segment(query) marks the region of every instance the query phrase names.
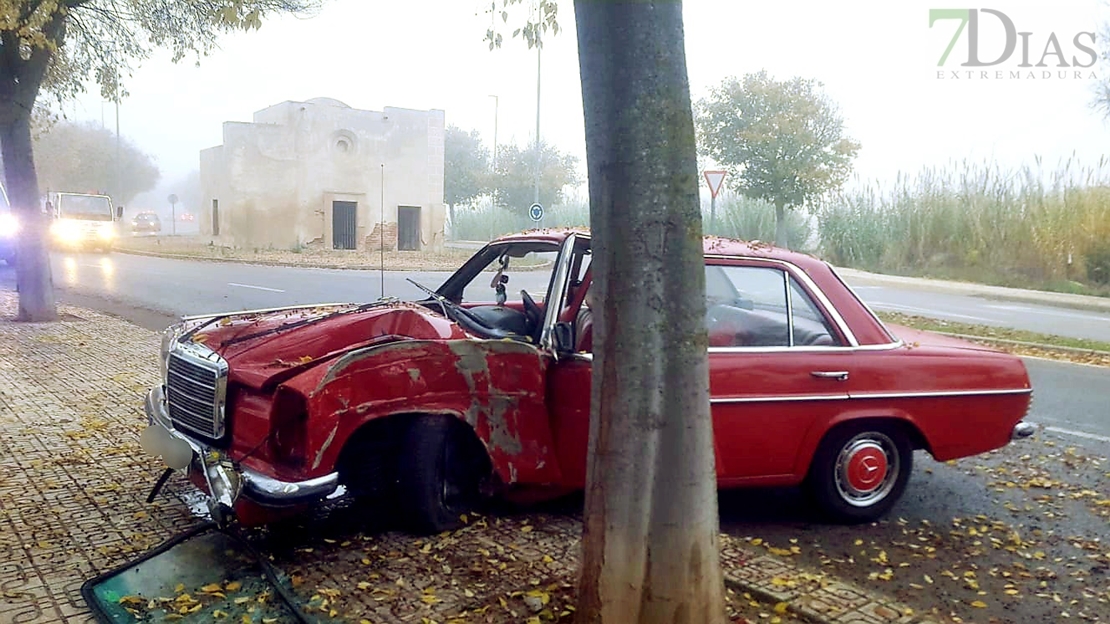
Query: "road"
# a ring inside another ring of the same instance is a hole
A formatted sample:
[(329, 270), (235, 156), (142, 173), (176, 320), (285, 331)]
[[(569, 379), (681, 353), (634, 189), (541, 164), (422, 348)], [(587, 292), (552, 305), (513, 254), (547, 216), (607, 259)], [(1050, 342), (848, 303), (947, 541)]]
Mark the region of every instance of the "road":
[[(941, 621), (1019, 623), (1063, 620), (1110, 621), (1110, 546), (1104, 539), (1110, 519), (1110, 421), (1105, 413), (1110, 402), (1110, 369), (1026, 358), (1035, 393), (1029, 419), (1045, 426), (1038, 435), (987, 455), (945, 464), (917, 452), (915, 470), (906, 494), (886, 520), (864, 526), (835, 526), (819, 522), (797, 488), (723, 493), (721, 500), (722, 530), (795, 559), (800, 565), (882, 591)], [(183, 314), (327, 301), (370, 300), (384, 293), (408, 299), (420, 296), (406, 276), (435, 288), (447, 275), (443, 273), (385, 273), (178, 261), (118, 254), (109, 255), (75, 254), (54, 257), (54, 278), (62, 301), (114, 312), (156, 330)], [(1110, 341), (1106, 315), (1047, 306), (1005, 303), (976, 297), (920, 292), (904, 287), (853, 285), (873, 307), (910, 313), (947, 315), (953, 319)], [(544, 273), (522, 275), (510, 287), (543, 290)], [(13, 270), (0, 266), (0, 288), (14, 289)]]
[(1000, 301), (982, 297), (923, 291), (901, 286), (860, 285), (847, 279), (860, 298), (877, 311), (890, 311), (974, 324), (1013, 328), (1046, 334), (1088, 339), (1110, 342), (1110, 314), (1029, 303)]
[[(102, 297), (171, 316), (305, 303), (372, 300), (384, 294), (404, 298), (418, 298), (421, 292), (406, 281), (406, 276), (434, 288), (448, 277), (446, 272), (384, 273), (384, 277), (375, 271), (256, 266), (230, 263), (192, 262), (115, 253), (108, 255), (86, 254), (54, 254), (54, 284), (70, 295)], [(872, 308), (973, 323), (1009, 327), (1023, 330), (1110, 342), (1110, 314), (1027, 303), (1004, 302), (981, 297), (923, 291), (909, 286), (878, 286), (847, 280)], [(518, 275), (515, 279), (525, 279), (525, 283), (512, 283), (509, 287), (543, 291), (546, 276), (539, 273)]]

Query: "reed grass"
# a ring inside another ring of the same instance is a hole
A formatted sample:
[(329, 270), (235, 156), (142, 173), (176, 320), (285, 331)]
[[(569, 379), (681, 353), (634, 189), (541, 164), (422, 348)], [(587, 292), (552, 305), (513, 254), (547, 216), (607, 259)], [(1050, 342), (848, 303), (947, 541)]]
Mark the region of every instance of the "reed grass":
[(994, 163), (952, 162), (943, 167), (926, 168), (914, 175), (899, 174), (893, 184), (859, 183), (827, 200), (816, 210), (821, 254), (832, 263), (879, 272), (959, 279), (1002, 285), (1093, 294), (1110, 294), (1110, 167), (1104, 158), (1094, 167), (1082, 167), (1073, 157), (1047, 171), (1038, 157), (1034, 165), (1008, 171)]

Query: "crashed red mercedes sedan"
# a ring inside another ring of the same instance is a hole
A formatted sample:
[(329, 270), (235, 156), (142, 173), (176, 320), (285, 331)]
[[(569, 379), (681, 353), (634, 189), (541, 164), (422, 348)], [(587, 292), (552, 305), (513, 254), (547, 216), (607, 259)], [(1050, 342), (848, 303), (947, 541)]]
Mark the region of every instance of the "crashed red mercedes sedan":
[[(435, 290), (419, 285), (428, 298), (412, 303), (390, 300), (188, 317), (165, 331), (162, 350), (163, 380), (147, 397), (143, 447), (189, 475), (203, 489), (216, 519), (256, 523), (342, 493), (386, 502), (380, 509), (400, 511), (413, 531), (432, 532), (451, 528), (485, 496), (558, 496), (585, 486), (591, 373), (590, 242), (588, 232), (542, 230), (503, 237), (485, 246)], [(719, 487), (805, 485), (829, 517), (849, 521), (873, 520), (891, 508), (906, 487), (915, 448), (941, 461), (987, 452), (1034, 431), (1023, 420), (1033, 392), (1023, 363), (1016, 357), (955, 339), (882, 324), (822, 260), (757, 243), (705, 238), (711, 400)]]

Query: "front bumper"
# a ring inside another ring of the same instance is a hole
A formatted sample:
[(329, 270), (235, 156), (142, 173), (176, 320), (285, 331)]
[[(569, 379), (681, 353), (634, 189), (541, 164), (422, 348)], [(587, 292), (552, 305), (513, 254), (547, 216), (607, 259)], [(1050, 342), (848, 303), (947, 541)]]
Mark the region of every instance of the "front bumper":
[(338, 473), (334, 472), (320, 477), (303, 481), (282, 481), (260, 473), (230, 460), (226, 455), (184, 435), (174, 428), (168, 413), (163, 387), (159, 385), (149, 390), (145, 402), (145, 409), (150, 425), (144, 437), (158, 440), (158, 444), (148, 445), (144, 442), (144, 448), (149, 454), (160, 455), (168, 459), (176, 452), (184, 451), (183, 443), (188, 446), (191, 458), (187, 463), (189, 471), (201, 475), (208, 490), (210, 512), (219, 513), (221, 505), (230, 511), (241, 496), (264, 507), (287, 507), (316, 502), (334, 493), (338, 487)]

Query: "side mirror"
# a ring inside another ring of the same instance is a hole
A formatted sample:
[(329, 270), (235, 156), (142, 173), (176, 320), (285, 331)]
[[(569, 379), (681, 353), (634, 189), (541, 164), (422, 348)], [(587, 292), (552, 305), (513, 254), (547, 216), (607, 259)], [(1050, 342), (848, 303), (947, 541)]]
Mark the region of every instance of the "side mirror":
[(575, 332), (572, 324), (568, 322), (559, 322), (554, 325), (552, 337), (554, 350), (558, 353), (573, 353), (575, 346)]
[(116, 207), (116, 219), (118, 220), (122, 219), (124, 207), (123, 205), (120, 205)]

